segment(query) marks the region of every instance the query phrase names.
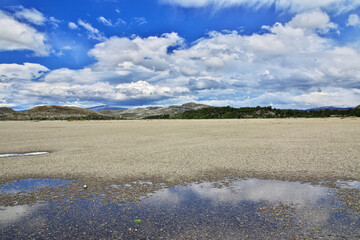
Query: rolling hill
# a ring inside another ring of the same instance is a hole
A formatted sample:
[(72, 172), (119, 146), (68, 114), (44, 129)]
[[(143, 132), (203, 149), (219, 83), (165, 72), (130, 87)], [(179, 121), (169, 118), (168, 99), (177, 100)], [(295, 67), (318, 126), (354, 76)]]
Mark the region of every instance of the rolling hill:
[(330, 109), (329, 107), (316, 109), (304, 110), (281, 109), (277, 109), (270, 107), (245, 107), (241, 108), (225, 107), (214, 107), (207, 105), (192, 103), (187, 103), (180, 106), (159, 107), (159, 106), (140, 108), (113, 110), (103, 110), (99, 112), (83, 108), (67, 106), (38, 106), (20, 113), (8, 107), (0, 107), (0, 120), (99, 120), (122, 119), (185, 119), (236, 118), (266, 118), (313, 117), (338, 117), (355, 116), (360, 117), (360, 105), (354, 108), (342, 109)]
[(92, 110), (75, 107), (65, 106), (38, 106), (28, 110), (24, 111), (23, 113), (19, 113), (11, 118), (11, 120), (66, 120), (99, 119), (106, 119), (108, 118)]
[(10, 108), (6, 107), (0, 107), (0, 118), (12, 117), (13, 116), (17, 114), (18, 112)]
[(192, 103), (187, 103), (180, 106), (159, 107), (155, 107), (135, 108), (131, 109), (113, 110), (114, 111), (108, 110), (104, 110), (100, 112), (102, 114), (106, 116), (118, 118), (116, 119), (137, 119), (153, 117), (157, 118), (161, 118), (161, 116), (166, 116), (168, 117), (173, 116), (176, 114), (182, 113), (186, 111), (193, 110), (197, 110), (211, 107), (211, 106), (200, 104), (194, 103), (190, 102)]

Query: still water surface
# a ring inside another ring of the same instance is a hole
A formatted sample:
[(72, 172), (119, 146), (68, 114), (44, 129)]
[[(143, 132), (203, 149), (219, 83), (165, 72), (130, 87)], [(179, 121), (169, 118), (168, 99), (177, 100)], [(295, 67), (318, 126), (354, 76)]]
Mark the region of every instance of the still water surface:
[[(302, 239), (314, 238), (337, 239), (360, 239), (360, 216), (355, 204), (359, 199), (360, 183), (355, 181), (339, 181), (335, 183), (336, 187), (328, 187), (306, 183), (271, 180), (249, 179), (230, 180), (226, 179), (216, 182), (191, 183), (168, 188), (166, 187), (146, 195), (136, 201), (130, 201), (119, 203), (113, 203), (102, 195), (93, 194), (68, 203), (66, 196), (62, 199), (39, 201), (33, 201), (23, 205), (15, 203), (0, 206), (0, 239), (22, 239), (26, 238), (45, 239), (80, 239), (187, 239)], [(22, 181), (8, 183), (0, 187), (0, 195), (19, 194), (36, 194), (37, 189), (45, 187), (57, 187), (64, 185), (71, 184), (71, 182), (57, 179), (27, 179)], [(107, 186), (110, 189), (131, 188), (131, 184)], [(152, 182), (141, 182), (145, 185)]]

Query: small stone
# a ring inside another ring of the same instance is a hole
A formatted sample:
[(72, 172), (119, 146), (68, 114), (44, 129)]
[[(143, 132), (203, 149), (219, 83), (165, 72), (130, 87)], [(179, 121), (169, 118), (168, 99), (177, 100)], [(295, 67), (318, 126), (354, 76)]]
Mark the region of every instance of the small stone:
[(87, 185), (86, 184), (82, 187), (85, 189), (87, 189)]

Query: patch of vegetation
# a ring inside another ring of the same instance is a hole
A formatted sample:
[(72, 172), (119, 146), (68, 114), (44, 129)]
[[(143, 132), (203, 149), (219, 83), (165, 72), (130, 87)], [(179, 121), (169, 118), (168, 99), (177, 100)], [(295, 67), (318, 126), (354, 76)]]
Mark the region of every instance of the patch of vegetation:
[(170, 119), (170, 115), (168, 114), (162, 114), (164, 115), (160, 115), (148, 116), (143, 119)]
[(332, 110), (328, 109), (322, 110), (311, 110), (306, 111), (302, 110), (282, 109), (277, 109), (270, 107), (251, 107), (235, 108), (229, 106), (225, 107), (212, 107), (195, 110), (186, 111), (182, 113), (177, 114), (171, 117), (173, 119), (228, 119), (251, 118), (312, 118), (335, 117), (352, 117), (350, 116), (360, 117), (360, 109), (340, 109)]

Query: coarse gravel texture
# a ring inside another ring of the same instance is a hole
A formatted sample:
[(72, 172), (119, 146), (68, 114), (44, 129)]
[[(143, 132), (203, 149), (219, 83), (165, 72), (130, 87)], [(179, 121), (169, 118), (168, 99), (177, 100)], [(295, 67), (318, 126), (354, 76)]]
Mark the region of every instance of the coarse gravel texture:
[(49, 151), (49, 154), (30, 156), (6, 157), (0, 158), (0, 185), (10, 180), (30, 178), (46, 178), (79, 179), (90, 185), (98, 183), (118, 183), (139, 180), (150, 180), (154, 182), (166, 182), (171, 178), (176, 183), (203, 180), (219, 179), (228, 176), (302, 181), (351, 180), (360, 180), (360, 118), (325, 118), (323, 119), (260, 119), (226, 120), (140, 120), (118, 121), (0, 121), (0, 154)]

